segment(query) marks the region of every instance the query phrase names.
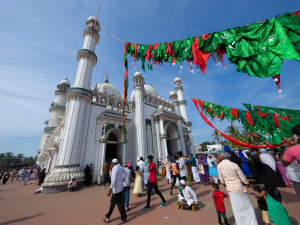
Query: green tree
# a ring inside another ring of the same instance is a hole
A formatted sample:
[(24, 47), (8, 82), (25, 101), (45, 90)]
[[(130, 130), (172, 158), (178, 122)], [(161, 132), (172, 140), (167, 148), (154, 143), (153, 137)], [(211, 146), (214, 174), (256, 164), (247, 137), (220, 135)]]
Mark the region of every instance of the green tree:
[(218, 131), (214, 130), (212, 133), (213, 138), (214, 137), (213, 141), (217, 141), (217, 142), (219, 145), (222, 140), (222, 137), (220, 133)]
[(13, 164), (21, 164), (22, 163), (24, 158), (24, 154), (18, 154), (16, 157), (15, 163)]
[(202, 147), (202, 151), (208, 151), (207, 146), (208, 145), (212, 145), (212, 143), (210, 142), (203, 142), (203, 143), (199, 145)]
[[(241, 140), (241, 133), (240, 131), (241, 127), (231, 126), (230, 126), (225, 130), (225, 134), (226, 133), (233, 138), (239, 140)], [(232, 148), (237, 148), (240, 146), (231, 142), (229, 142), (229, 146)]]
[(10, 165), (13, 161), (13, 156), (15, 155), (11, 152), (6, 152), (8, 153), (5, 153), (2, 163), (2, 164), (6, 165)]

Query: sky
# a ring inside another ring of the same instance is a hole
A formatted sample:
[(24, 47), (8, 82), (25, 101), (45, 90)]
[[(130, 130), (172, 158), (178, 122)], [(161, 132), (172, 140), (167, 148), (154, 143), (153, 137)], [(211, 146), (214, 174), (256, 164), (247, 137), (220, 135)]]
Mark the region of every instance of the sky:
[[(54, 92), (58, 83), (67, 77), (73, 86), (78, 65), (76, 58), (77, 51), (82, 48), (83, 42), (82, 32), (85, 27), (85, 22), (89, 16), (96, 16), (99, 3), (101, 3), (99, 18), (101, 29), (122, 40), (134, 43), (149, 44), (172, 41), (219, 31), (229, 28), (246, 25), (289, 12), (294, 12), (300, 9), (300, 0), (294, 0), (287, 1), (277, 0), (270, 1), (264, 0), (242, 1), (235, 0), (229, 1), (186, 0), (182, 1), (167, 0), (161, 1), (154, 0), (144, 1), (133, 0), (128, 7), (130, 0), (106, 1), (98, 0), (68, 0), (37, 1), (24, 0), (20, 1), (0, 1), (0, 8), (0, 127), (0, 153), (11, 152), (28, 156), (35, 156), (40, 138), (43, 134), (44, 123), (49, 117), (49, 108), (55, 97)], [(181, 76), (189, 119), (193, 124), (192, 129), (195, 146), (205, 141), (212, 141), (212, 129), (202, 120), (190, 98), (192, 97), (222, 105), (244, 109), (242, 103), (246, 103), (296, 109), (300, 109), (300, 99), (297, 91), (300, 83), (298, 79), (300, 65), (298, 61), (285, 60), (281, 72), (282, 93), (280, 95), (272, 78), (262, 78), (250, 77), (246, 74), (236, 72), (235, 65), (230, 63), (225, 56), (226, 68), (214, 65), (213, 59), (209, 58), (205, 76), (200, 72), (190, 73), (188, 64), (184, 62)], [(123, 88), (124, 68), (122, 63), (124, 44), (101, 30), (100, 39), (95, 52), (98, 58), (98, 62), (93, 71), (92, 85), (103, 82), (107, 73), (110, 81), (122, 93)], [(174, 87), (174, 79), (180, 70), (179, 64), (174, 66), (165, 63), (162, 68), (158, 67), (143, 74), (146, 84), (152, 85), (162, 97), (168, 98), (170, 92)], [(132, 78), (137, 69), (141, 70), (141, 63), (137, 63), (135, 69), (132, 64), (132, 58), (129, 57), (129, 96), (131, 95), (133, 83)], [(212, 123), (223, 132), (230, 124), (226, 121), (220, 122), (216, 120)], [(22, 96), (26, 98), (17, 97), (12, 95)]]

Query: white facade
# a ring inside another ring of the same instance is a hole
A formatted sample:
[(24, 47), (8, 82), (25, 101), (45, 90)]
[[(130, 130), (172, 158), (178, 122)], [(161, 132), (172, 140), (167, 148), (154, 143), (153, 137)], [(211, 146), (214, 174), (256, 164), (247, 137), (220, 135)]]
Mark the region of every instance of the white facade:
[[(107, 76), (104, 82), (90, 88), (93, 67), (96, 65), (97, 59), (95, 52), (96, 45), (99, 41), (99, 23), (97, 19), (95, 29), (93, 28), (96, 18), (91, 16), (87, 22), (87, 28), (83, 29), (84, 42), (83, 49), (79, 50), (77, 57), (79, 64), (74, 86), (70, 88), (66, 86), (65, 96), (58, 96), (54, 103), (54, 109), (56, 104), (62, 108), (67, 106), (67, 110), (59, 114), (51, 112), (49, 125), (45, 129), (45, 134), (41, 139), (38, 150), (39, 154), (38, 158), (39, 164), (44, 166), (49, 174), (45, 180), (45, 187), (65, 185), (74, 175), (79, 182), (84, 178), (83, 170), (87, 164), (94, 164), (94, 171), (93, 180), (99, 182), (103, 178), (102, 167), (105, 161), (111, 158), (118, 158), (120, 163), (131, 161), (135, 167), (138, 157), (153, 155), (156, 162), (163, 156), (165, 157), (169, 154), (175, 155), (177, 151), (182, 151), (184, 155), (189, 154), (196, 154), (191, 131), (191, 125), (189, 121), (183, 98), (180, 78), (175, 78), (176, 92), (170, 92), (170, 101), (160, 97), (154, 88), (146, 84), (141, 73), (137, 72), (133, 75), (134, 89), (129, 100), (127, 99), (125, 108), (126, 120), (123, 130), (122, 105), (122, 96), (115, 86), (109, 83)], [(122, 134), (124, 129), (124, 137)]]

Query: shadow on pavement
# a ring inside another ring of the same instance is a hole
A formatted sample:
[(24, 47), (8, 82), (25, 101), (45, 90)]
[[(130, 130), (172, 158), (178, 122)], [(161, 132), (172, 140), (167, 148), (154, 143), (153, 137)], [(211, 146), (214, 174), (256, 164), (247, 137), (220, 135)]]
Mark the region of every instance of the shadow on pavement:
[(0, 192), (8, 191), (12, 190), (16, 190), (14, 189), (8, 189), (6, 190), (1, 190)]
[(24, 221), (25, 220), (31, 219), (38, 216), (42, 215), (45, 213), (41, 213), (33, 216), (25, 217), (21, 218), (8, 221), (1, 223), (0, 224), (1, 225), (7, 225), (15, 223)]

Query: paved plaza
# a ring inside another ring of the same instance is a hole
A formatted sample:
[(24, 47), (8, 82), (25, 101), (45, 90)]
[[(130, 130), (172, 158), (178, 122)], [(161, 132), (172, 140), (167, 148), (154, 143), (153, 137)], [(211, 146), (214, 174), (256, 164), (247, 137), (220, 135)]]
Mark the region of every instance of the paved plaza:
[[(0, 190), (0, 225), (19, 224), (37, 224), (41, 225), (48, 224), (70, 224), (74, 225), (78, 224), (82, 225), (87, 224), (104, 224), (101, 219), (108, 211), (111, 197), (107, 197), (108, 187), (98, 186), (83, 189), (72, 193), (68, 192), (53, 194), (31, 194), (38, 189), (34, 181), (29, 181), (27, 185), (20, 185), (20, 181), (8, 182), (4, 186), (1, 179)], [(192, 211), (177, 209), (176, 205), (178, 189), (174, 190), (174, 197), (169, 194), (170, 186), (166, 184), (166, 180), (159, 178), (158, 184), (161, 191), (167, 201), (166, 207), (160, 209), (161, 199), (156, 195), (152, 196), (151, 209), (143, 211), (141, 208), (146, 205), (146, 192), (140, 197), (136, 197), (131, 190), (130, 203), (131, 210), (127, 213), (128, 219), (128, 224), (148, 225), (171, 224), (190, 224), (217, 225), (217, 213), (213, 207), (212, 198), (212, 190), (211, 186), (196, 185), (195, 182), (188, 184), (194, 189), (197, 194), (200, 210), (194, 212)], [(279, 188), (283, 198), (283, 205), (290, 213), (289, 217), (293, 225), (300, 224), (300, 202), (293, 188)], [(227, 215), (230, 224), (235, 224), (229, 199), (225, 199)], [(261, 213), (257, 207), (258, 206), (254, 196), (249, 196), (255, 209), (259, 224), (263, 224)], [(110, 224), (117, 224), (120, 219), (120, 215), (116, 206), (112, 215)], [(221, 191), (225, 191), (224, 187), (220, 185)], [(130, 187), (133, 188), (134, 184), (133, 182)]]

